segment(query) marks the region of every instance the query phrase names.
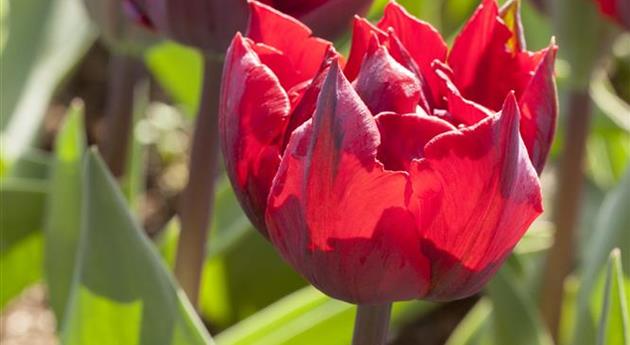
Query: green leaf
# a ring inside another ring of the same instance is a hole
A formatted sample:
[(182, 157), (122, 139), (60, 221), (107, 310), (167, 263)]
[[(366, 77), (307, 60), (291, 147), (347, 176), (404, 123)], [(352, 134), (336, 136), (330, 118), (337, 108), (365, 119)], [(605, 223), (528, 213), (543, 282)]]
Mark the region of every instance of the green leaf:
[[(224, 175), (218, 184), (207, 256), (203, 269), (200, 293), (200, 313), (216, 327), (225, 328), (253, 314), (290, 293), (306, 285), (305, 281), (280, 258), (271, 244), (255, 231), (240, 207), (227, 178)], [(172, 268), (180, 230), (178, 220), (173, 218), (162, 233), (158, 241), (158, 246), (162, 255)], [(256, 265), (252, 265), (251, 258), (256, 258)]]
[(624, 277), (621, 259), (621, 253), (619, 249), (615, 249), (611, 253), (607, 267), (605, 276), (602, 280), (603, 293), (597, 295), (602, 296), (597, 341), (597, 345), (617, 344), (622, 345), (630, 345), (630, 318), (627, 298), (630, 293), (630, 279)]
[[(345, 345), (350, 343), (356, 310), (356, 306), (329, 298), (314, 288), (309, 286), (294, 293), (221, 333), (215, 338), (218, 345), (286, 345), (294, 344), (307, 345), (318, 345), (322, 344), (333, 345)], [(396, 303), (392, 314), (392, 325), (399, 324), (401, 320), (408, 318), (411, 312), (416, 315), (430, 311), (432, 304), (415, 301)]]
[(180, 104), (188, 115), (195, 116), (198, 108), (201, 89), (203, 66), (203, 60), (199, 52), (191, 48), (183, 46), (173, 42), (166, 41), (149, 49), (145, 55), (145, 61), (149, 69), (163, 88), (173, 97), (176, 103)]
[[(588, 240), (590, 247), (583, 259), (583, 269), (580, 277), (582, 282), (578, 297), (577, 318), (573, 334), (572, 345), (591, 345), (596, 343), (597, 318), (594, 314), (591, 305), (601, 268), (605, 265), (610, 253), (615, 247), (619, 247), (622, 253), (630, 253), (630, 231), (627, 230), (630, 223), (630, 212), (627, 211), (627, 207), (630, 203), (630, 169), (627, 169), (625, 176), (616, 188), (607, 195), (596, 217), (592, 238)], [(623, 255), (623, 265), (626, 276), (630, 267), (630, 255)]]
[(505, 265), (498, 273), (488, 286), (488, 293), (493, 305), (493, 319), (496, 339), (495, 344), (532, 345), (551, 345), (553, 342), (538, 316), (534, 301), (520, 288), (516, 275), (511, 271), (509, 266)]
[(22, 291), (22, 289), (40, 279), (42, 272), (42, 240), (41, 231), (47, 188), (45, 181), (29, 179), (19, 179), (15, 178), (4, 181), (0, 184), (0, 271), (2, 276), (0, 280), (0, 308), (4, 307), (7, 302)]
[(87, 155), (83, 173), (83, 199), (81, 236), (70, 301), (67, 308), (61, 334), (62, 344), (90, 344), (96, 342), (101, 345), (118, 344), (132, 345), (137, 344), (147, 345), (178, 344), (186, 345), (211, 344), (211, 339), (182, 292), (177, 287), (173, 279), (150, 242), (128, 210), (123, 196), (101, 158), (92, 150)]
[(75, 102), (71, 107), (57, 136), (55, 144), (55, 158), (52, 169), (52, 174), (49, 184), (50, 192), (47, 199), (47, 215), (44, 227), (45, 243), (45, 258), (44, 263), (45, 275), (48, 286), (50, 304), (55, 314), (57, 320), (62, 320), (70, 291), (80, 229), (81, 189), (81, 159), (86, 147), (86, 142), (83, 118), (83, 107), (81, 103)]
[(8, 2), (8, 14), (4, 23), (8, 36), (0, 55), (2, 67), (2, 102), (0, 102), (0, 122), (3, 159), (11, 161), (22, 155), (35, 140), (51, 96), (57, 85), (85, 52), (96, 36), (78, 0), (13, 0)]
[(481, 345), (492, 344), (491, 331), (492, 322), (491, 318), (492, 312), (492, 302), (487, 298), (483, 298), (471, 309), (465, 317), (458, 325), (451, 335), (445, 345)]

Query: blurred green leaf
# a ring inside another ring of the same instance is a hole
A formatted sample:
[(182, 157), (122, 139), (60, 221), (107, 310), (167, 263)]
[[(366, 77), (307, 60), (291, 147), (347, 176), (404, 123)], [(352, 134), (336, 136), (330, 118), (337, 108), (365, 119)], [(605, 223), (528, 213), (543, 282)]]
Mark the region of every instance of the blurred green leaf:
[(120, 344), (130, 345), (139, 344), (146, 345), (177, 344), (188, 345), (213, 343), (182, 292), (177, 287), (171, 275), (129, 211), (123, 196), (101, 158), (93, 150), (87, 156), (83, 173), (83, 199), (81, 236), (70, 301), (67, 308), (61, 334), (62, 344), (90, 344), (96, 341), (99, 345)]
[(45, 275), (48, 286), (50, 304), (55, 314), (57, 320), (62, 320), (70, 291), (79, 236), (80, 226), (81, 192), (81, 159), (86, 147), (86, 142), (83, 118), (83, 107), (81, 103), (75, 102), (71, 107), (57, 136), (55, 144), (55, 158), (52, 168), (52, 175), (49, 183), (50, 189), (47, 200), (47, 214), (44, 226), (45, 243), (44, 264)]
[(488, 286), (488, 291), (493, 307), (493, 319), (496, 338), (495, 344), (532, 345), (552, 345), (553, 341), (538, 316), (535, 304), (519, 284), (515, 274), (511, 271), (509, 266), (505, 265), (498, 273)]
[(42, 269), (42, 239), (41, 230), (47, 192), (47, 187), (45, 181), (39, 180), (15, 178), (3, 181), (0, 185), (0, 271), (2, 275), (0, 282), (0, 308), (4, 307), (9, 300), (21, 292), (23, 288), (41, 279)]
[(198, 108), (201, 89), (203, 65), (202, 58), (199, 52), (191, 48), (183, 46), (173, 42), (165, 41), (149, 49), (145, 55), (145, 61), (149, 69), (163, 88), (173, 97), (174, 101), (182, 106), (187, 114), (191, 116), (195, 116)]
[(621, 255), (620, 249), (615, 249), (611, 253), (605, 274), (602, 277), (600, 286), (603, 291), (595, 295), (600, 297), (600, 307), (599, 326), (597, 340), (597, 345), (606, 345), (611, 344), (630, 345), (630, 319), (627, 296), (630, 294), (630, 279), (624, 277), (622, 268)]
[(458, 325), (451, 335), (445, 345), (492, 345), (491, 319), (492, 307), (492, 302), (487, 298), (483, 298), (471, 309), (462, 321)]
[(0, 102), (0, 122), (3, 159), (11, 161), (20, 156), (34, 142), (49, 101), (57, 85), (84, 53), (96, 36), (79, 1), (73, 0), (13, 0), (8, 2), (8, 14), (3, 20), (8, 35), (0, 54), (2, 69), (2, 102)]
[[(0, 175), (0, 179), (16, 177), (16, 178), (37, 179), (44, 180), (48, 178), (51, 158), (49, 153), (36, 149), (29, 149), (24, 152), (15, 160), (11, 162), (7, 161), (5, 166), (6, 170)], [(4, 160), (4, 156), (0, 159)]]
[[(220, 328), (224, 328), (253, 314), (286, 295), (304, 286), (307, 283), (280, 258), (270, 243), (254, 230), (240, 207), (227, 178), (223, 177), (218, 184), (212, 228), (210, 234), (208, 254), (203, 271), (200, 292), (200, 310), (202, 315), (214, 325)], [(173, 219), (162, 234), (159, 243), (160, 252), (166, 257), (168, 262), (173, 262), (179, 234), (179, 222)], [(256, 265), (252, 265), (252, 258), (255, 258)]]
[[(310, 286), (302, 289), (286, 297), (216, 336), (217, 345), (288, 345), (292, 344), (311, 345), (345, 345), (350, 343), (356, 310), (354, 305), (329, 298)], [(393, 327), (412, 313), (416, 315), (427, 312), (432, 308), (432, 304), (415, 301), (396, 303), (392, 313), (392, 321)]]
[(591, 249), (587, 251), (583, 260), (583, 267), (580, 279), (582, 283), (578, 297), (577, 318), (573, 333), (572, 344), (577, 345), (591, 345), (596, 343), (597, 318), (592, 314), (591, 303), (595, 289), (595, 284), (602, 268), (605, 264), (609, 254), (614, 247), (619, 247), (624, 254), (623, 259), (623, 265), (627, 276), (630, 265), (630, 255), (624, 255), (630, 252), (630, 232), (628, 228), (630, 224), (630, 212), (627, 211), (627, 207), (630, 203), (630, 169), (628, 169), (624, 177), (617, 187), (607, 195), (596, 217), (592, 238), (588, 240)]

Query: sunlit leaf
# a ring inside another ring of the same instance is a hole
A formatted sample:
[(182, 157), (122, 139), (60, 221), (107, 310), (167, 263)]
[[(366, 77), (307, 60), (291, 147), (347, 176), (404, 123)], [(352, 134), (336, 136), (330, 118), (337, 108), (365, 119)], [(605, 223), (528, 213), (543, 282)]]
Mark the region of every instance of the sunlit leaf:
[[(308, 345), (345, 345), (350, 343), (356, 310), (354, 305), (332, 299), (313, 288), (309, 286), (292, 294), (216, 336), (217, 345), (289, 345), (293, 344)], [(432, 309), (432, 304), (417, 301), (396, 303), (392, 313), (392, 321), (393, 327), (403, 318), (408, 317), (410, 312), (417, 316)]]
[(148, 50), (145, 56), (145, 61), (149, 69), (163, 88), (173, 97), (174, 101), (182, 106), (187, 114), (193, 116), (195, 115), (198, 107), (201, 87), (203, 66), (202, 57), (196, 50), (171, 42), (166, 41), (158, 44)]
[(97, 343), (101, 345), (125, 344), (160, 345), (203, 345), (212, 343), (211, 339), (182, 292), (177, 287), (172, 277), (153, 246), (127, 208), (126, 202), (115, 181), (96, 152), (90, 151), (85, 162), (82, 181), (83, 200), (81, 236), (71, 296), (62, 328), (62, 343), (68, 345)]

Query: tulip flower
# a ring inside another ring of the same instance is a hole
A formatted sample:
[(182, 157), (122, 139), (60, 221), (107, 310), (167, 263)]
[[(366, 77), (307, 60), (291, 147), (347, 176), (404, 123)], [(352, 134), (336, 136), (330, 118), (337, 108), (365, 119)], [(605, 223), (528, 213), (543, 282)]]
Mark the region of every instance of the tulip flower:
[(603, 14), (615, 21), (627, 30), (630, 30), (630, 2), (626, 0), (597, 0), (600, 10)]
[[(125, 0), (125, 4), (131, 16), (135, 18), (138, 23), (157, 30), (178, 41), (204, 50), (216, 53), (223, 53), (234, 33), (244, 28), (249, 14), (246, 0)], [(320, 36), (333, 38), (343, 32), (350, 23), (353, 14), (366, 12), (373, 0), (308, 0), (302, 1), (280, 0), (264, 0), (265, 3), (306, 23)]]
[(312, 36), (308, 28), (292, 18), (254, 1), (247, 37), (236, 34), (227, 53), (220, 100), (219, 129), (227, 170), (240, 202), (254, 224), (275, 245), (285, 259), (312, 284), (329, 295), (348, 302), (371, 304), (418, 298), (441, 301), (462, 298), (477, 293), (498, 268), (542, 209), (538, 173), (542, 170), (553, 135), (556, 113), (556, 99), (553, 69), (556, 48), (553, 44), (538, 52), (526, 51), (516, 5), (510, 3), (501, 12), (493, 0), (484, 0), (457, 37), (450, 52), (439, 33), (428, 24), (413, 17), (394, 1), (387, 5), (383, 19), (375, 26), (361, 18), (355, 20), (351, 50), (347, 64), (328, 42)]

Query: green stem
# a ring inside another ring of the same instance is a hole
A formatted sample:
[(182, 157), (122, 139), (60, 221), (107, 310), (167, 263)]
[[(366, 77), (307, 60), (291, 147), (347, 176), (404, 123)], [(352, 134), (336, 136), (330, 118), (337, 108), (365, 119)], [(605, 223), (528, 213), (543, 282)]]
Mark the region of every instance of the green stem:
[(205, 63), (202, 96), (193, 136), (189, 165), (189, 173), (188, 182), (180, 197), (179, 213), (181, 224), (181, 233), (178, 245), (175, 266), (175, 274), (180, 284), (193, 305), (197, 305), (198, 294), (203, 265), (206, 255), (206, 245), (211, 218), (214, 198), (214, 187), (218, 163), (218, 102), (222, 69), (222, 59), (206, 58)]
[(385, 303), (387, 304), (371, 305), (358, 304), (352, 345), (382, 345), (386, 343), (388, 333), (391, 310), (392, 303)]

